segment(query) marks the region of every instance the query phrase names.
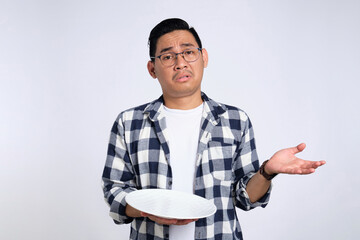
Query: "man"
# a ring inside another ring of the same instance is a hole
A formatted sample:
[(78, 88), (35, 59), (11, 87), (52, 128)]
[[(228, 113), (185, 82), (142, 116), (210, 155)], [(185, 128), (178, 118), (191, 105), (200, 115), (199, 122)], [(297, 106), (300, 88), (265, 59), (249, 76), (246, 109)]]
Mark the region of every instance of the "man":
[[(201, 42), (195, 30), (181, 19), (167, 19), (158, 24), (151, 32), (149, 37), (150, 57), (147, 67), (151, 76), (159, 81), (163, 94), (160, 98), (150, 103), (122, 112), (118, 117), (112, 128), (106, 163), (103, 174), (103, 182), (104, 196), (110, 207), (110, 215), (117, 224), (132, 222), (130, 239), (242, 239), (242, 232), (236, 215), (235, 206), (247, 211), (260, 205), (265, 208), (269, 199), (271, 188), (271, 179), (279, 173), (296, 174), (312, 174), (318, 166), (324, 165), (325, 161), (305, 161), (294, 156), (305, 148), (305, 143), (295, 147), (281, 150), (276, 153), (259, 168), (259, 164), (251, 122), (245, 112), (237, 108), (215, 102), (201, 92), (201, 84), (204, 70), (207, 66), (208, 56), (206, 49), (202, 48)], [(161, 218), (142, 212), (126, 204), (125, 197), (129, 192), (149, 188), (162, 188), (190, 192), (213, 201), (217, 208), (216, 214), (206, 218), (181, 220)]]

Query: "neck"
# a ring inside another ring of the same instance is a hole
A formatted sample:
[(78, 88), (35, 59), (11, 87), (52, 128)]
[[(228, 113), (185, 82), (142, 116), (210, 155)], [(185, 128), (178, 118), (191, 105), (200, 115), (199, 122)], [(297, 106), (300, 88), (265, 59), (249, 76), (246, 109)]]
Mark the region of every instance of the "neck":
[(191, 109), (195, 108), (201, 105), (203, 101), (201, 97), (201, 92), (198, 92), (200, 93), (192, 96), (180, 97), (171, 97), (164, 95), (166, 94), (163, 95), (164, 99), (164, 105), (169, 108), (172, 109), (188, 110)]

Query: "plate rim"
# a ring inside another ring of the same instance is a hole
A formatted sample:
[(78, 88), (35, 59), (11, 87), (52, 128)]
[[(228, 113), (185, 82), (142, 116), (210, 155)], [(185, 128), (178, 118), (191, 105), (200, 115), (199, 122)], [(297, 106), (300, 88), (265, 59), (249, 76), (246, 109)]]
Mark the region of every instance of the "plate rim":
[[(210, 200), (195, 194), (169, 189), (154, 188), (151, 188), (147, 189), (139, 189), (131, 192), (126, 195), (125, 198), (126, 203), (128, 204), (139, 211), (143, 212), (159, 217), (169, 219), (178, 219), (182, 220), (189, 219), (199, 219), (211, 216), (212, 215), (217, 211), (217, 208), (215, 204)], [(160, 191), (164, 192), (166, 191), (170, 192), (174, 192), (177, 194), (186, 195), (186, 196), (199, 198), (205, 200), (211, 204), (213, 209), (212, 209), (211, 213), (205, 214), (189, 217), (184, 217), (160, 214), (156, 213), (155, 214), (147, 211), (142, 210), (138, 207), (139, 206), (135, 207), (128, 202), (128, 196), (131, 194), (139, 194), (139, 191), (143, 192), (148, 191)]]

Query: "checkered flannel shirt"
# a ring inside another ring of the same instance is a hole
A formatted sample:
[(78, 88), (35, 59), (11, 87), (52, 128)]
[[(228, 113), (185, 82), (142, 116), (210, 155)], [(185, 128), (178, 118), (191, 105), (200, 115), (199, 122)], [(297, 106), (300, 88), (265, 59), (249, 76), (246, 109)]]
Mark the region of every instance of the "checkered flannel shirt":
[[(194, 184), (194, 194), (212, 200), (218, 209), (214, 215), (196, 221), (194, 239), (204, 240), (209, 239), (217, 240), (232, 239), (242, 239), (242, 234), (235, 210), (235, 206), (245, 210), (249, 210), (259, 206), (265, 207), (269, 200), (271, 188), (257, 203), (251, 203), (245, 189), (249, 180), (259, 168), (259, 164), (251, 122), (245, 112), (237, 108), (215, 102), (202, 93), (204, 104), (197, 155)], [(104, 196), (110, 207), (110, 215), (116, 224), (131, 223), (130, 240), (169, 239), (169, 225), (160, 225), (147, 218), (130, 218), (125, 213), (126, 204), (125, 196), (129, 193), (138, 189), (160, 188), (165, 189), (171, 189), (172, 185), (171, 162), (171, 154), (169, 150), (166, 125), (163, 108), (163, 99), (162, 97), (150, 103), (120, 113), (112, 128), (105, 167), (102, 175)]]

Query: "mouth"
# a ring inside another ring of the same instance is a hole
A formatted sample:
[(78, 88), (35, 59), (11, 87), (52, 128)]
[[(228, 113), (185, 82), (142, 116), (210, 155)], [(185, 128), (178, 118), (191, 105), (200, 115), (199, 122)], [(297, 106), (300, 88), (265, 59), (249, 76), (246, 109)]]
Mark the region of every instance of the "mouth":
[(176, 80), (180, 82), (186, 81), (191, 77), (187, 75), (183, 75), (185, 76), (182, 76), (176, 79)]
[(174, 76), (174, 80), (178, 82), (183, 82), (187, 81), (191, 78), (191, 74), (185, 73), (181, 74), (178, 74)]

